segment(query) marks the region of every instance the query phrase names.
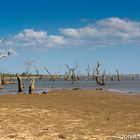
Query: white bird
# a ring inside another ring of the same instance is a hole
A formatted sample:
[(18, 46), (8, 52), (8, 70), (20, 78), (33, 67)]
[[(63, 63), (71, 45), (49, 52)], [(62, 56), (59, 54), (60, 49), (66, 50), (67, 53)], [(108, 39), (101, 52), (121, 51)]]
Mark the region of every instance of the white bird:
[(2, 53), (0, 54), (0, 58), (10, 56), (8, 55), (12, 54), (13, 50), (12, 51), (11, 47), (7, 53)]
[(7, 39), (5, 38), (0, 40), (0, 45), (6, 42)]

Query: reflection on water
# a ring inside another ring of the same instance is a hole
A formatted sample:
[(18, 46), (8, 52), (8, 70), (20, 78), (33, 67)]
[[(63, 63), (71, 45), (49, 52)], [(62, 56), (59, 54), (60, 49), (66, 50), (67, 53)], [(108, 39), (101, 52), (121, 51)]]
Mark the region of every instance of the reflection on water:
[[(76, 82), (73, 86), (70, 81), (60, 80), (52, 81), (44, 79), (38, 80), (40, 79), (36, 79), (35, 82), (36, 90), (37, 92), (41, 91), (45, 91), (50, 89), (61, 88), (72, 88), (89, 89), (93, 89), (100, 88), (96, 83), (94, 80), (82, 80), (77, 83)], [(100, 87), (104, 90), (117, 91), (124, 92), (140, 92), (140, 81), (136, 80), (132, 80), (118, 81), (108, 81), (110, 80), (106, 81), (106, 85)], [(17, 84), (10, 84), (8, 85), (4, 85), (4, 88), (2, 89), (0, 89), (0, 94), (15, 93), (17, 93)], [(24, 86), (24, 92), (27, 93), (28, 93), (28, 89), (30, 81), (26, 79), (23, 80)], [(15, 82), (17, 82), (16, 79)]]

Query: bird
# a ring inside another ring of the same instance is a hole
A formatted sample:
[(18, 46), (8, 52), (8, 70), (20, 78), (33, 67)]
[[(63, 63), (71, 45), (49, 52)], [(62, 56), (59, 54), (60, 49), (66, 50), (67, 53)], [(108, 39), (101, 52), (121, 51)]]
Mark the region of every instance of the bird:
[(6, 42), (8, 40), (5, 38), (0, 40), (0, 44), (2, 44)]
[(6, 53), (0, 54), (0, 58), (6, 57), (10, 55), (12, 53), (12, 49), (10, 48), (8, 52), (9, 53)]

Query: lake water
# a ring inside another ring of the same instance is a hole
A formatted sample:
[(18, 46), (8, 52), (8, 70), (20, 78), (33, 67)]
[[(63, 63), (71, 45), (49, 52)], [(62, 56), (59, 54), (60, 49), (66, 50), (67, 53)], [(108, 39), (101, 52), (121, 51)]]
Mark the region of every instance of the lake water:
[[(35, 82), (36, 92), (41, 92), (54, 89), (63, 88), (67, 88), (74, 89), (72, 88), (89, 89), (93, 89), (102, 88), (103, 90), (114, 91), (124, 93), (140, 93), (140, 80), (129, 80), (113, 81), (107, 80), (105, 86), (98, 86), (95, 81), (96, 80), (81, 80), (73, 85), (72, 84), (70, 81), (66, 81), (61, 79), (61, 80), (52, 81), (44, 79), (38, 80), (40, 79), (36, 79)], [(17, 93), (17, 84), (7, 84), (9, 85), (4, 85), (4, 88), (2, 89), (0, 89), (0, 94)], [(24, 87), (25, 87), (23, 92), (28, 93), (28, 89), (30, 81), (30, 80), (25, 79), (21, 81), (24, 83)], [(17, 82), (16, 79), (15, 82)]]

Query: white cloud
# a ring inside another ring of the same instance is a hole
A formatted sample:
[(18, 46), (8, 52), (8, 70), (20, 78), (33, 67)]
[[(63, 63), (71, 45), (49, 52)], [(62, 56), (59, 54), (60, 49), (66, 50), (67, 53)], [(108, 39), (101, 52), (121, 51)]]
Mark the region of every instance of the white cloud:
[[(70, 28), (62, 29), (60, 30), (63, 36), (73, 39), (72, 38), (76, 39), (74, 40), (75, 42), (77, 41), (80, 45), (83, 41), (83, 46), (91, 45), (90, 48), (93, 44), (95, 47), (101, 46), (116, 45), (124, 44), (128, 45), (130, 44), (139, 45), (140, 41), (140, 22), (133, 21), (124, 19), (114, 18), (109, 18), (101, 20), (100, 20), (89, 26), (81, 28), (74, 29)], [(84, 42), (86, 43), (88, 44), (84, 44)], [(76, 44), (77, 46), (77, 43)]]
[(60, 33), (56, 35), (50, 35), (45, 31), (36, 31), (33, 29), (26, 29), (25, 28), (23, 32), (17, 34), (7, 41), (6, 44), (10, 46), (33, 47), (39, 48), (44, 47), (58, 47), (65, 46), (63, 47), (69, 46), (86, 47), (95, 48), (107, 46), (122, 45), (140, 45), (140, 22), (126, 19), (122, 19), (113, 17), (114, 18), (108, 18), (96, 21), (92, 25), (80, 28), (63, 28), (65, 29), (60, 28)]
[(21, 39), (19, 38), (23, 39), (21, 38), (28, 39), (45, 39), (47, 36), (47, 32), (41, 31), (37, 31), (39, 32), (32, 30), (34, 29), (24, 29), (24, 31), (23, 32), (16, 35), (15, 37)]
[(55, 44), (56, 45), (62, 45), (66, 44), (66, 41), (63, 36), (51, 35), (50, 34), (49, 39), (50, 42)]
[(67, 28), (69, 29), (60, 29), (60, 32), (64, 35), (68, 37), (77, 38), (79, 37), (78, 31), (77, 30), (72, 28)]
[(33, 29), (24, 29), (24, 31), (20, 33), (17, 34), (9, 39), (6, 43), (6, 45), (14, 47), (34, 47), (38, 48), (45, 47), (57, 47), (65, 44), (67, 42), (65, 41), (63, 36), (55, 35), (48, 35), (47, 31), (36, 31)]

